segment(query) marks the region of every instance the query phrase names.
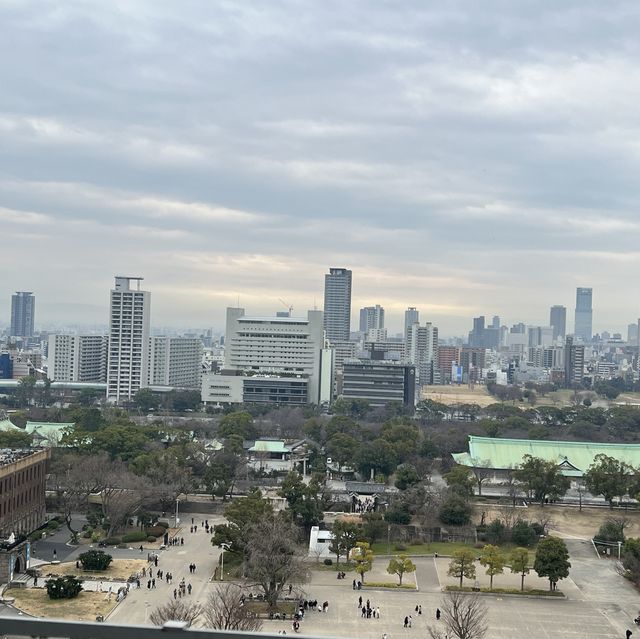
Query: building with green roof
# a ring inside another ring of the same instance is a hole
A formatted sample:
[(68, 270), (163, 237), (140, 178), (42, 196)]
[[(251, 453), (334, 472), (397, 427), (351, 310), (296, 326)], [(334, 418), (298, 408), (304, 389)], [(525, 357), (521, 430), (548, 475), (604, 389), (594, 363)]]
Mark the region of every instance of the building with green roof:
[(26, 432), (32, 434), (34, 445), (46, 447), (58, 446), (61, 438), (66, 432), (72, 430), (75, 425), (74, 423), (62, 423), (42, 422), (28, 421), (25, 428)]
[(555, 461), (567, 477), (581, 478), (599, 454), (604, 454), (636, 467), (640, 467), (640, 444), (603, 443), (492, 438), (469, 435), (469, 452), (456, 453), (452, 455), (457, 464), (473, 468), (487, 468), (496, 470), (496, 476), (505, 475), (497, 471), (505, 471), (516, 467), (521, 464), (525, 455), (529, 455), (549, 461)]

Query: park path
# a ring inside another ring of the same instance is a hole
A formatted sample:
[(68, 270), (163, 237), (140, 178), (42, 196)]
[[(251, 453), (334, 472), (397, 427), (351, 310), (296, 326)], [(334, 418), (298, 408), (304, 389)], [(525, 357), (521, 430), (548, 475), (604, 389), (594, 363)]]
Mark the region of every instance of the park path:
[[(183, 528), (180, 534), (185, 540), (184, 546), (173, 546), (159, 553), (158, 568), (173, 574), (173, 584), (168, 584), (164, 581), (156, 580), (156, 589), (148, 589), (146, 580), (141, 581), (141, 588), (131, 590), (128, 596), (116, 608), (109, 617), (109, 622), (127, 624), (147, 624), (148, 617), (155, 608), (173, 599), (173, 591), (184, 577), (186, 583), (192, 585), (192, 594), (186, 596), (186, 601), (204, 604), (212, 585), (210, 581), (219, 559), (220, 550), (211, 545), (211, 534), (207, 534), (201, 524), (206, 519), (212, 524), (222, 523), (223, 517), (208, 515), (192, 515), (198, 527), (196, 533), (190, 533), (189, 528), (192, 514), (183, 519)], [(198, 566), (195, 574), (190, 573), (188, 567), (191, 562)]]

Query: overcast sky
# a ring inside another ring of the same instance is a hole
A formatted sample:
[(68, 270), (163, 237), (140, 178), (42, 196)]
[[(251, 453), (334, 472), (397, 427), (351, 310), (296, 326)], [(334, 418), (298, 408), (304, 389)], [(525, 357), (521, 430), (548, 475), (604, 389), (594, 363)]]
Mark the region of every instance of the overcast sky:
[(414, 305), (447, 336), (470, 330), (472, 316), (499, 314), (504, 322), (548, 323), (549, 305), (566, 304), (572, 330), (576, 286), (594, 286), (594, 330), (621, 329), (639, 316), (640, 216), (638, 209), (640, 154), (640, 2), (471, 0), (467, 2), (305, 0), (44, 2), (2, 0), (0, 50), (0, 314), (8, 321), (11, 291), (30, 290), (37, 294), (37, 324), (107, 322), (108, 293), (115, 274), (144, 276), (152, 297), (153, 324), (223, 328), (224, 307), (240, 302), (250, 313), (272, 313), (291, 303), (297, 313), (323, 303), (323, 275), (331, 265), (353, 269), (353, 325), (360, 306), (380, 303), (386, 308), (389, 328), (400, 330), (404, 308)]

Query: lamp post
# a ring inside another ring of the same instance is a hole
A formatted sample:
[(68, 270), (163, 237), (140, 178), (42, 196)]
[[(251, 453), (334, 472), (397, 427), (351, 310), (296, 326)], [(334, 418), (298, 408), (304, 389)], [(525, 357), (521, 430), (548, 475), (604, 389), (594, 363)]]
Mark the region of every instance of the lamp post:
[(222, 549), (221, 558), (221, 566), (220, 581), (223, 581), (224, 575), (224, 553), (225, 551), (229, 551), (230, 547), (225, 541), (218, 546)]
[(176, 500), (175, 517), (175, 526), (173, 526), (177, 529), (178, 528), (179, 518), (178, 519), (179, 511), (179, 500), (177, 496)]

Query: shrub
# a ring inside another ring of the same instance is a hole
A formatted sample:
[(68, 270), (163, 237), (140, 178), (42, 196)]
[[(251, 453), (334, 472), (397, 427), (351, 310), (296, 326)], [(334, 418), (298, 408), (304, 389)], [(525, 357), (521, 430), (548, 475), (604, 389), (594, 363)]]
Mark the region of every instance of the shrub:
[(406, 551), (407, 548), (405, 544), (401, 543), (398, 543), (394, 544), (394, 550), (399, 551)]
[(332, 559), (330, 558), (325, 558), (323, 563), (327, 566), (331, 566), (333, 563)]
[(88, 539), (92, 539), (92, 533), (89, 531), (84, 531), (81, 535), (83, 538)]
[(109, 537), (104, 540), (105, 544), (108, 545), (116, 546), (122, 543), (122, 539), (119, 537), (114, 537)]
[(503, 522), (499, 519), (495, 519), (489, 523), (486, 529), (486, 537), (487, 541), (491, 544), (501, 544), (506, 540), (507, 534), (506, 528)]
[(54, 519), (51, 519), (47, 524), (47, 528), (49, 528), (51, 530), (56, 530), (58, 529), (60, 525), (58, 521)]
[(511, 541), (518, 546), (524, 547), (528, 547), (534, 544), (538, 536), (532, 525), (528, 522), (521, 520), (517, 520), (513, 526), (511, 532)]
[(85, 570), (98, 570), (102, 571), (107, 569), (112, 560), (112, 556), (100, 550), (90, 550), (79, 555), (79, 560)]
[(139, 532), (133, 532), (123, 535), (122, 540), (123, 543), (138, 542), (146, 540), (147, 534), (144, 532), (137, 531)]
[(47, 580), (46, 585), (47, 593), (50, 599), (71, 599), (77, 597), (80, 592), (83, 589), (81, 580), (80, 580), (73, 576), (64, 576)]
[(618, 522), (611, 519), (606, 519), (601, 525), (594, 539), (594, 543), (603, 542), (624, 542), (625, 538), (624, 535), (623, 526)]
[(471, 517), (471, 506), (465, 499), (458, 495), (453, 494), (444, 501), (440, 509), (439, 517), (443, 524), (460, 526), (469, 524)]
[(90, 538), (93, 543), (95, 543), (99, 542), (100, 538), (100, 534), (97, 532), (93, 532), (92, 534), (91, 532)]
[(146, 539), (147, 542), (151, 543), (155, 542), (157, 538), (155, 536), (151, 535), (149, 535)]
[(166, 531), (165, 527), (155, 525), (154, 526), (146, 527), (144, 531), (147, 536), (153, 536), (158, 537), (163, 536)]
[(537, 522), (534, 522), (530, 524), (530, 525), (532, 529), (538, 537), (544, 535), (544, 528), (541, 524)]
[(164, 521), (159, 521), (154, 525), (162, 527), (166, 530), (170, 527), (170, 524), (168, 522)]

